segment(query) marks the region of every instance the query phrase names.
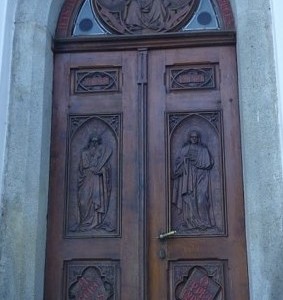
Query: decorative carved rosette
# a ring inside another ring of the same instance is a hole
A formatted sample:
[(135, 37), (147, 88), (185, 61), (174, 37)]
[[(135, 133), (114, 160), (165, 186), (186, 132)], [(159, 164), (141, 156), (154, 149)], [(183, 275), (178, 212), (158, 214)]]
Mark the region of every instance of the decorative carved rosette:
[(101, 22), (102, 22), (106, 29), (112, 32), (123, 34), (138, 34), (149, 33), (168, 32), (178, 30), (185, 23), (189, 21), (199, 4), (199, 0), (113, 0), (92, 0), (94, 9)]

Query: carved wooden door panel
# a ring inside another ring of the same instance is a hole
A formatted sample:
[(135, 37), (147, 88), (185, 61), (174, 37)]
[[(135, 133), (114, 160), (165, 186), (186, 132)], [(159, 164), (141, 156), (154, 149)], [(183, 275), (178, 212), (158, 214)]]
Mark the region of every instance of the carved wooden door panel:
[(139, 215), (140, 207), (139, 194), (140, 172), (137, 164), (138, 160), (138, 91), (136, 87), (137, 55), (135, 51), (125, 51), (123, 52), (66, 54), (56, 55), (55, 64), (51, 167), (46, 270), (45, 299), (116, 299), (138, 299), (143, 292), (142, 282), (136, 274), (144, 274), (140, 260), (143, 255), (142, 247), (139, 247), (140, 240)]
[(243, 194), (241, 176), (241, 165), (238, 104), (236, 80), (235, 49), (228, 46), (221, 47), (182, 49), (152, 51), (149, 56), (148, 83), (148, 203), (147, 207), (148, 241), (148, 287), (149, 299), (191, 300), (200, 299), (231, 300), (248, 299), (244, 222)]
[(220, 47), (165, 49), (154, 50), (145, 48), (121, 51), (55, 54), (55, 68), (50, 188), (45, 286), (45, 299), (160, 300), (225, 300), (248, 300), (240, 147), (235, 55), (233, 46)]

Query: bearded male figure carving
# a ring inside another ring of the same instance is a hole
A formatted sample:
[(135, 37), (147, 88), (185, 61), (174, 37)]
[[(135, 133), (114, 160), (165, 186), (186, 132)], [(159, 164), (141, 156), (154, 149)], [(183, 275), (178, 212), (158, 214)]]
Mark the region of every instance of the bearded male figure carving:
[(111, 192), (111, 166), (109, 161), (112, 154), (112, 149), (103, 145), (101, 137), (94, 134), (89, 139), (87, 147), (82, 151), (79, 165), (78, 186), (78, 225), (77, 230), (83, 231), (87, 231), (92, 229), (101, 227), (102, 224), (107, 212), (109, 204), (109, 200)]
[(173, 180), (173, 190), (172, 201), (174, 205), (176, 205), (179, 214), (183, 215), (183, 221), (179, 229), (196, 229), (205, 230), (215, 226), (215, 220), (211, 196), (210, 183), (210, 169), (213, 167), (214, 163), (213, 159), (206, 145), (202, 144), (200, 134), (195, 130), (188, 133), (188, 138), (182, 147), (174, 165)]

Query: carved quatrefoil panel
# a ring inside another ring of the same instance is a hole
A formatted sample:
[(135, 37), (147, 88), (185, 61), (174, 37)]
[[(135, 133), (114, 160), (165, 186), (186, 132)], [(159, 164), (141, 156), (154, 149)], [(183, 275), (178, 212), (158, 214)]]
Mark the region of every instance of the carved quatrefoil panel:
[(95, 299), (100, 300), (116, 300), (120, 299), (119, 290), (120, 281), (119, 276), (119, 261), (77, 261), (69, 261), (65, 262), (65, 276), (66, 286), (64, 290), (65, 295), (64, 299), (89, 300)]
[(226, 261), (215, 261), (186, 261), (170, 262), (170, 277), (171, 284), (170, 299), (179, 300), (225, 300), (225, 275)]

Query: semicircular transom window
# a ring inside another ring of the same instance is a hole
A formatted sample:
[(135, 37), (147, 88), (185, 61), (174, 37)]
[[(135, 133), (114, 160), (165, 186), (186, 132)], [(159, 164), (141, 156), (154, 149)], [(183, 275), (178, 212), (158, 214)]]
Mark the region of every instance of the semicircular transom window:
[(222, 30), (222, 23), (219, 9), (215, 0), (84, 0), (76, 17), (72, 33), (73, 36), (88, 36), (118, 34), (145, 34), (171, 32), (179, 32), (215, 30)]

